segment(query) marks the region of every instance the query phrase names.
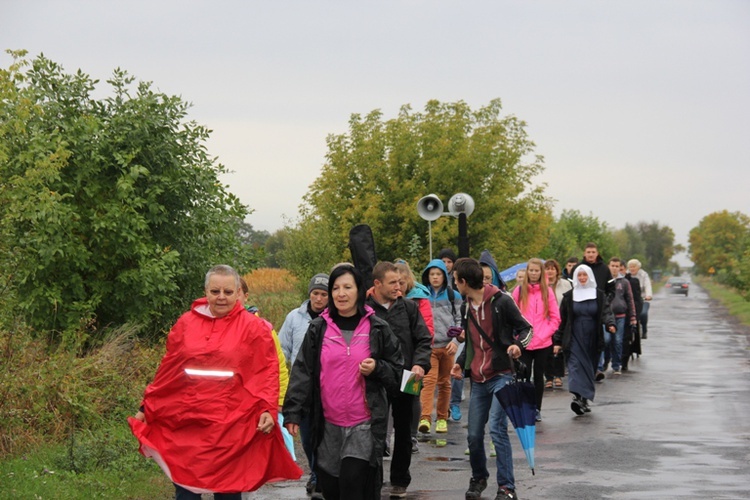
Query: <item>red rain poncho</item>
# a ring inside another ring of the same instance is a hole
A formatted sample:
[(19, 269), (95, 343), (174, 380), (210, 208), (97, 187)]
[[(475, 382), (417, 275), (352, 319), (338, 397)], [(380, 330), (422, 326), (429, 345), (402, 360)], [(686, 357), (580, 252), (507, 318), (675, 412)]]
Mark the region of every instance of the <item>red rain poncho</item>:
[(168, 335), (167, 351), (152, 382), (146, 389), (143, 401), (146, 424), (132, 417), (128, 419), (133, 433), (140, 443), (140, 450), (143, 455), (154, 458), (172, 481), (196, 493), (254, 491), (267, 482), (301, 477), (302, 471), (294, 462), (286, 448), (278, 424), (269, 435), (256, 431), (261, 413), (268, 410), (276, 423), (279, 386), (278, 358), (269, 326), (257, 316), (247, 313), (238, 302), (229, 314), (221, 318), (213, 318), (208, 313), (207, 299), (195, 300), (190, 311), (181, 316)]

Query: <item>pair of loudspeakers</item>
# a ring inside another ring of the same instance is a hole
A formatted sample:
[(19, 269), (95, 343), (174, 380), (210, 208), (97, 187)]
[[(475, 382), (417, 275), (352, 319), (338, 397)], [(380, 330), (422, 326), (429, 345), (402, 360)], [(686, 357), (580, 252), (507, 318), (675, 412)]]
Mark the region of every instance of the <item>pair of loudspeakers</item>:
[(467, 217), (473, 213), (475, 207), (473, 198), (469, 195), (464, 193), (457, 193), (452, 196), (449, 201), (447, 214), (443, 214), (443, 204), (435, 194), (430, 194), (421, 198), (417, 204), (417, 209), (419, 216), (425, 220), (432, 221), (437, 220), (441, 215), (451, 215), (457, 218), (460, 213), (465, 213)]

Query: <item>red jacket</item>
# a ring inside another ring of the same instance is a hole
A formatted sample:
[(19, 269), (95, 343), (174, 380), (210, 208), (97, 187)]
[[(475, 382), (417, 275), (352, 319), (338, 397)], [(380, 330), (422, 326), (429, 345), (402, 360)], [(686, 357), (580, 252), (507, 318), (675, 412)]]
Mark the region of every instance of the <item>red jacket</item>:
[[(129, 422), (134, 435), (139, 439), (141, 453), (154, 458), (172, 481), (196, 493), (254, 491), (267, 482), (284, 479), (298, 479), (302, 473), (286, 449), (278, 424), (269, 435), (256, 431), (261, 413), (268, 411), (276, 421), (279, 390), (278, 358), (268, 324), (255, 315), (247, 314), (239, 302), (227, 316), (213, 319), (208, 312), (207, 299), (195, 300), (190, 311), (182, 315), (169, 333), (166, 353), (151, 384), (146, 389), (143, 401), (146, 424), (130, 417)], [(223, 372), (209, 376), (208, 370)]]

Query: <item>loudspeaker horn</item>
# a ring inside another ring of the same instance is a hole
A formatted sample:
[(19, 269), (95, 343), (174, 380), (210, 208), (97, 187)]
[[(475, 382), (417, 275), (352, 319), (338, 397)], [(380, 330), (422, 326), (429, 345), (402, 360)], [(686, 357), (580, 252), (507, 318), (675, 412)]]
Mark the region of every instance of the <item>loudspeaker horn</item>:
[(433, 221), (438, 219), (443, 213), (443, 205), (439, 198), (434, 194), (429, 194), (420, 199), (417, 204), (417, 209), (418, 213), (423, 220)]
[(467, 217), (473, 213), (475, 206), (473, 198), (469, 195), (465, 193), (456, 193), (450, 199), (448, 205), (448, 212), (456, 218), (461, 213), (465, 213)]

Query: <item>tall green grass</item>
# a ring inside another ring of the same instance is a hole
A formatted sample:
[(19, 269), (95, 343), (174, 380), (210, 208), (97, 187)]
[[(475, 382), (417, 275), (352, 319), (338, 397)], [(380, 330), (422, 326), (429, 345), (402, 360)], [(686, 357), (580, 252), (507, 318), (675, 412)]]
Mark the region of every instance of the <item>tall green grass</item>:
[(743, 325), (750, 326), (750, 302), (736, 289), (717, 283), (713, 279), (706, 277), (695, 277), (694, 280), (702, 287), (706, 290), (710, 297), (719, 301), (728, 310), (731, 315), (736, 317)]

